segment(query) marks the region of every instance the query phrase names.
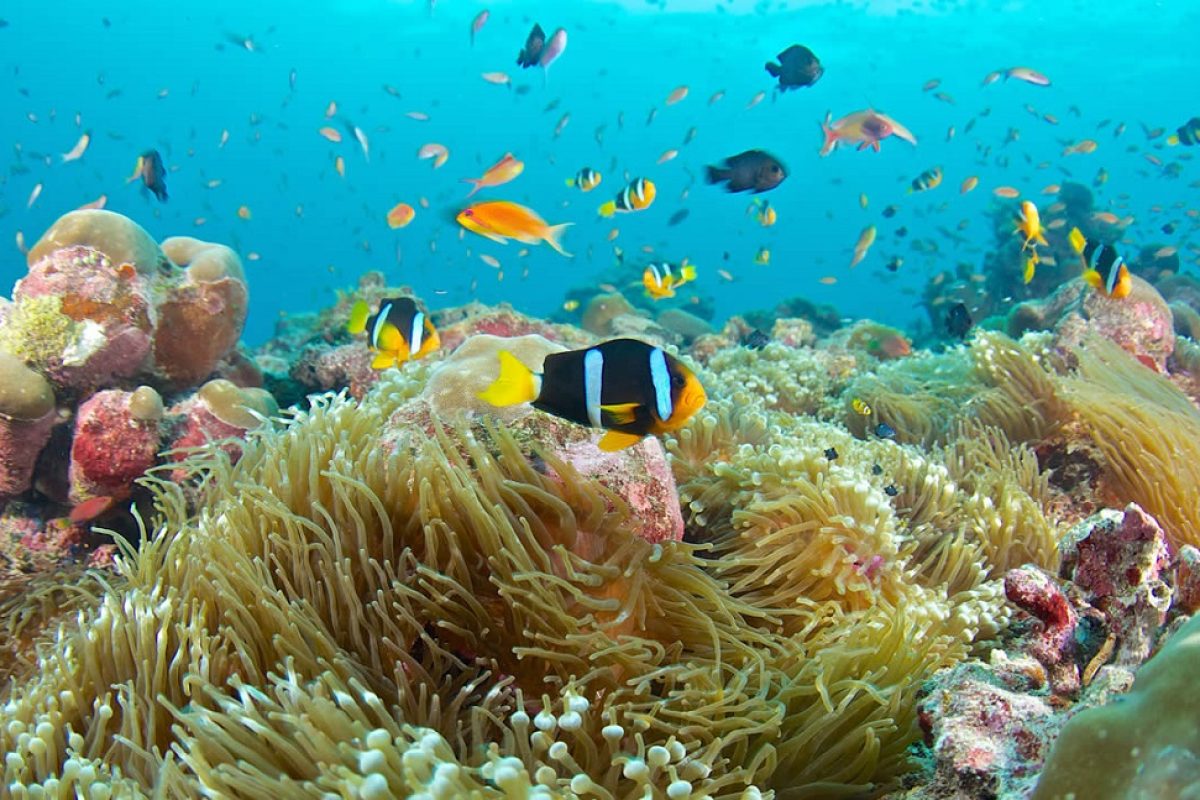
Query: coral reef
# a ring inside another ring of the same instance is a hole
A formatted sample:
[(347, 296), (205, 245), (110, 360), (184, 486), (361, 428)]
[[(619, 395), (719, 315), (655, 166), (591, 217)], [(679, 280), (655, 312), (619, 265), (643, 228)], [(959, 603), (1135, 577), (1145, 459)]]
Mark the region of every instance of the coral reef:
[(1200, 747), (1194, 722), (1200, 710), (1200, 698), (1194, 690), (1195, 665), (1200, 645), (1200, 618), (1194, 617), (1174, 633), (1160, 651), (1139, 670), (1131, 690), (1119, 702), (1081, 711), (1064, 727), (1049, 756), (1033, 797), (1037, 800), (1065, 800), (1072, 797), (1191, 797), (1200, 785)]
[[(221, 369), (250, 384), (262, 379), (235, 348), (246, 316), (248, 298), (240, 262), (231, 249), (189, 238), (168, 239), (160, 248), (140, 226), (117, 213), (83, 209), (60, 217), (28, 253), (28, 273), (16, 283), (0, 326), (0, 502), (19, 498), (30, 502), (29, 512), (9, 502), (15, 516), (37, 526), (40, 545), (47, 554), (57, 548), (68, 561), (80, 540), (76, 525), (96, 518), (132, 496), (134, 481), (157, 464), (171, 426), (163, 418), (163, 394), (181, 396)], [(5, 553), (6, 563), (21, 563), (20, 555)], [(72, 506), (69, 519), (63, 521), (61, 505)]]

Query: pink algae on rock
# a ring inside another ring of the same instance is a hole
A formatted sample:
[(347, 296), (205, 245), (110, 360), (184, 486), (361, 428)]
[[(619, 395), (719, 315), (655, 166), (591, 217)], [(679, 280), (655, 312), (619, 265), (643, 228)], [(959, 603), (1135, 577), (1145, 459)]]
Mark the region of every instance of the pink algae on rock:
[(129, 495), (134, 481), (156, 464), (160, 445), (159, 419), (137, 419), (130, 410), (131, 393), (118, 390), (105, 390), (92, 395), (78, 409), (71, 449), (70, 474), (71, 500), (77, 504), (98, 497), (123, 498)]

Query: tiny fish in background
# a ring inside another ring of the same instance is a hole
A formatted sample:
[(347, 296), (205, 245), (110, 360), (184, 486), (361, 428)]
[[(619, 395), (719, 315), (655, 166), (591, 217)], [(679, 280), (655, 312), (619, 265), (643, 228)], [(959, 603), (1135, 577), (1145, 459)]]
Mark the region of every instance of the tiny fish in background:
[(565, 179), (568, 187), (578, 188), (583, 192), (588, 192), (597, 187), (602, 182), (602, 175), (598, 172), (588, 167), (585, 167), (577, 172), (574, 177)]
[(138, 157), (133, 174), (125, 182), (131, 182), (140, 178), (144, 191), (149, 191), (161, 202), (167, 202), (168, 196), (165, 180), (165, 168), (159, 152), (153, 149), (145, 152)]
[(479, 179), (465, 178), (463, 182), (472, 183), (473, 187), (467, 196), (469, 198), (483, 188), (493, 187), (505, 184), (517, 178), (524, 170), (525, 164), (510, 153), (506, 153), (500, 160), (487, 169)]

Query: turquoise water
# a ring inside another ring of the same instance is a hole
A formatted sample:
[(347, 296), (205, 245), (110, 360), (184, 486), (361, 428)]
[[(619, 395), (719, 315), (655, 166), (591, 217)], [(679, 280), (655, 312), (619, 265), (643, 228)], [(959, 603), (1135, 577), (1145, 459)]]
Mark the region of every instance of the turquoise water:
[[(1089, 184), (1101, 167), (1111, 176), (1097, 192), (1097, 206), (1136, 220), (1125, 232), (1129, 247), (1154, 242), (1176, 245), (1193, 271), (1195, 253), (1186, 249), (1199, 172), (1188, 151), (1146, 137), (1142, 127), (1172, 130), (1200, 111), (1192, 85), (1200, 67), (1191, 32), (1200, 29), (1198, 3), (971, 2), (716, 3), (712, 2), (436, 2), (277, 3), (19, 2), (0, 5), (0, 152), (9, 164), (0, 174), (0, 284), (8, 288), (25, 270), (14, 241), (19, 231), (30, 246), (58, 215), (107, 194), (108, 208), (132, 216), (159, 239), (182, 233), (233, 245), (247, 261), (252, 299), (247, 341), (265, 340), (280, 312), (320, 308), (367, 269), (383, 269), (391, 283), (412, 285), (430, 306), (506, 300), (537, 316), (555, 312), (569, 288), (639, 277), (651, 245), (655, 256), (699, 265), (698, 293), (714, 297), (718, 318), (794, 295), (835, 304), (845, 316), (867, 316), (910, 328), (926, 315), (913, 301), (930, 274), (964, 261), (979, 267), (994, 241), (988, 216), (994, 186), (1009, 185), (1036, 199), (1043, 186), (1070, 178)], [(518, 244), (500, 245), (460, 231), (449, 217), (464, 206), (466, 183), (510, 150), (527, 165), (517, 181), (476, 195), (528, 204), (550, 222), (575, 222), (563, 240), (572, 260), (541, 246), (520, 260)], [(750, 199), (702, 184), (703, 166), (752, 147), (766, 149), (784, 161), (791, 176), (768, 196), (780, 219), (768, 230), (744, 213)], [(879, 153), (841, 150), (822, 160), (818, 122), (872, 105), (913, 130), (919, 146), (888, 138)], [(817, 85), (776, 97), (763, 64), (793, 42), (813, 48), (827, 70)], [(548, 32), (565, 26), (570, 45), (548, 74), (516, 67), (515, 56), (535, 20)], [(622, 188), (625, 171), (654, 180), (659, 198), (647, 211), (602, 221), (595, 208)], [(160, 204), (125, 182), (140, 151), (159, 148), (168, 167), (169, 203)], [(1021, 64), (1049, 75), (1050, 88), (1010, 80), (980, 86), (986, 73)], [(394, 203), (430, 201), (408, 228), (390, 231), (384, 217)], [(863, 264), (848, 270), (857, 235), (868, 224), (878, 224), (879, 239)], [(937, 164), (945, 168), (944, 184), (929, 193), (906, 195), (911, 178)], [(562, 183), (584, 165), (603, 172), (602, 186), (586, 196)], [(451, 159), (437, 171), (415, 154), (428, 141), (447, 145)], [(80, 161), (60, 163), (84, 129), (93, 132), (91, 145)], [(1088, 137), (1100, 144), (1091, 155), (1061, 156), (1063, 145)], [(370, 137), (369, 162), (340, 122), (344, 117)], [(618, 226), (625, 272), (614, 273), (609, 231)], [(470, 45), (470, 20), (486, 6), (491, 18)], [(507, 71), (514, 87), (489, 85), (480, 74)], [(665, 97), (680, 84), (691, 88), (687, 99), (667, 108)], [(340, 145), (316, 133), (326, 123), (343, 131)], [(921, 88), (936, 77), (954, 105)], [(958, 187), (969, 174), (980, 177), (980, 187), (964, 197)], [(1146, 160), (1148, 154), (1179, 166), (1175, 177)], [(937, 254), (914, 253), (913, 240), (933, 241)], [(257, 53), (232, 45), (229, 37), (252, 37)], [(894, 254), (906, 260), (895, 276), (882, 268)], [(769, 266), (752, 263), (762, 245), (773, 251)], [(1168, 218), (1184, 222), (1171, 237), (1159, 231)], [(674, 228), (666, 220), (681, 207), (690, 215)], [(654, 163), (667, 148), (681, 149), (673, 162)], [(503, 275), (481, 260), (481, 253), (500, 259)], [(879, 213), (890, 203), (901, 207), (892, 220)], [(344, 179), (333, 168), (337, 154), (346, 160)], [(559, 138), (553, 132), (565, 112), (571, 117)], [(26, 202), (37, 183), (44, 187), (31, 209)], [(1019, 129), (1019, 141), (1003, 145), (1009, 128)], [(339, 106), (336, 120), (324, 118), (331, 100)]]

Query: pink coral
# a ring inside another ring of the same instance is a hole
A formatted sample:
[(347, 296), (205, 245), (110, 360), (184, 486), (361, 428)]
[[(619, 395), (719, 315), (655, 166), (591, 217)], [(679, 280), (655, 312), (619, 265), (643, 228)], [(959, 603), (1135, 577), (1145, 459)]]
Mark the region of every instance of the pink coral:
[(452, 352), (467, 338), (476, 334), (488, 334), (507, 338), (533, 334), (541, 335), (550, 340), (564, 343), (570, 346), (588, 346), (595, 340), (576, 328), (551, 323), (524, 315), (505, 304), (495, 307), (489, 307), (478, 304), (471, 304), (438, 313), (442, 321), (439, 327), (439, 334), (444, 352)]
[(70, 466), (71, 500), (76, 503), (99, 497), (124, 498), (129, 495), (134, 481), (155, 465), (160, 447), (160, 433), (157, 419), (139, 420), (130, 411), (131, 393), (115, 390), (97, 392), (81, 405), (77, 414), (74, 437), (72, 441)]
[(1089, 603), (1106, 614), (1110, 628), (1118, 635), (1116, 663), (1138, 665), (1149, 655), (1156, 633), (1165, 621), (1172, 592), (1164, 580), (1171, 558), (1166, 535), (1156, 521), (1135, 504), (1130, 504), (1122, 513), (1108, 512), (1082, 526), (1082, 535), (1072, 535), (1063, 541), (1063, 570), (1086, 595)]
[(1022, 656), (1015, 662), (1005, 662), (1001, 653), (1000, 665), (964, 664), (936, 675), (917, 709), (935, 760), (935, 783), (906, 796), (911, 800), (960, 797), (1016, 797), (1031, 789), (1039, 769), (1062, 722), (1046, 699), (1030, 692), (1037, 687), (1026, 678), (1037, 667)]
[(74, 325), (72, 339), (61, 353), (39, 365), (56, 385), (85, 393), (110, 385), (117, 379), (131, 377), (144, 368), (150, 349), (149, 335), (152, 330), (150, 284), (132, 265), (113, 263), (102, 253), (87, 247), (76, 246), (53, 251), (33, 264), (25, 277), (18, 281), (14, 289), (14, 300), (19, 304), (39, 297), (57, 297), (60, 304), (60, 313)]
[(1009, 570), (1004, 579), (1005, 593), (1009, 600), (1036, 620), (1025, 649), (1041, 663), (1046, 670), (1053, 688), (1059, 693), (1072, 693), (1080, 687), (1080, 674), (1075, 660), (1077, 651), (1076, 632), (1079, 618), (1070, 601), (1051, 576), (1031, 565)]

